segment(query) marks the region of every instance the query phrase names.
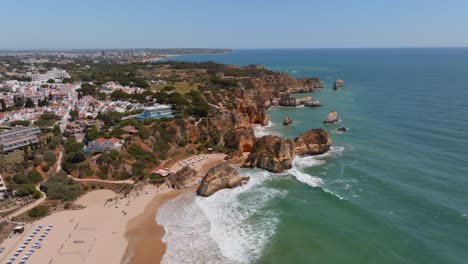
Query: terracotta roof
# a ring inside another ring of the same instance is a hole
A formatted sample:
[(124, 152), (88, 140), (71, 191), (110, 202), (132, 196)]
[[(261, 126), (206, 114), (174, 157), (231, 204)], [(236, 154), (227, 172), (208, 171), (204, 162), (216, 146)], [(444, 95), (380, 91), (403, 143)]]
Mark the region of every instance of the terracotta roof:
[(156, 170), (162, 170), (166, 171), (171, 172), (170, 169), (167, 168), (162, 166), (158, 166), (157, 165)]

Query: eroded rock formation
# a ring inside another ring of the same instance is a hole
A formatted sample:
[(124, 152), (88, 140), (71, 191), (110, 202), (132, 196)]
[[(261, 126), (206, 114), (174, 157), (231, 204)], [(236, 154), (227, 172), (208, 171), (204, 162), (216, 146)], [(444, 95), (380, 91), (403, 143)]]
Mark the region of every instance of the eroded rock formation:
[(244, 127), (239, 127), (228, 131), (224, 136), (224, 138), (225, 146), (229, 148), (236, 149), (242, 152), (250, 152), (254, 144), (255, 140), (255, 134), (253, 128), (250, 126), (242, 126)]
[(333, 86), (333, 90), (336, 90), (341, 89), (339, 88), (345, 85), (345, 82), (343, 80), (339, 79), (335, 81)]
[(181, 189), (190, 187), (194, 185), (199, 181), (199, 177), (197, 171), (187, 166), (181, 169), (177, 172), (168, 176), (166, 179), (166, 182), (170, 188)]
[(289, 117), (285, 117), (283, 120), (283, 125), (289, 125), (293, 124), (293, 120)]
[(286, 139), (276, 136), (272, 135), (264, 136), (256, 141), (252, 149), (243, 166), (246, 167), (255, 168), (255, 167), (264, 169), (272, 172), (279, 173), (283, 171), (291, 168), (292, 161), (294, 157), (295, 145), (293, 139)]
[(277, 173), (290, 169), (295, 155), (313, 155), (322, 154), (328, 151), (332, 143), (332, 139), (325, 130), (320, 128), (321, 129), (312, 129), (294, 139), (284, 139), (280, 137), (272, 135), (265, 136), (257, 140), (253, 147), (252, 151), (247, 158), (243, 166), (244, 167), (257, 168), (261, 168), (272, 172)]
[(328, 124), (332, 124), (338, 122), (339, 120), (338, 112), (335, 110), (331, 111), (330, 111), (326, 118), (325, 117), (324, 124), (330, 123)]
[(304, 155), (316, 155), (325, 153), (329, 150), (332, 143), (332, 140), (327, 131), (321, 128), (316, 129), (312, 129), (302, 134), (294, 139), (295, 147), (295, 154), (303, 156)]
[(234, 188), (246, 183), (250, 177), (246, 177), (240, 176), (238, 172), (233, 168), (226, 163), (221, 163), (211, 168), (203, 178), (200, 185), (197, 190), (197, 194), (205, 197), (210, 196), (222, 189), (230, 188)]
[(319, 107), (323, 106), (321, 105), (319, 100), (311, 100), (307, 102), (304, 105), (308, 107)]

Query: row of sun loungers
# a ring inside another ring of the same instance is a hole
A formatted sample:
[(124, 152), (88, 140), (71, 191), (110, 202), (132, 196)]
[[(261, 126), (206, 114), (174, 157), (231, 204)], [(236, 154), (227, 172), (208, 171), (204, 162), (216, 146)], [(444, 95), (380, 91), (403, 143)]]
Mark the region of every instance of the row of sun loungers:
[[(15, 263), (16, 259), (20, 257), (20, 256), (26, 249), (43, 227), (42, 225), (38, 225), (34, 230), (24, 241), (8, 261), (7, 264), (11, 264)], [(54, 226), (49, 224), (42, 233), (36, 241), (21, 259), (17, 263), (21, 264), (25, 264), (31, 256), (35, 251), (36, 250), (41, 248), (41, 244), (53, 227)]]
[(178, 165), (183, 166), (181, 167), (189, 166), (200, 161), (208, 159), (209, 157), (205, 155), (199, 155), (201, 156), (196, 156), (188, 158), (179, 162), (178, 161)]

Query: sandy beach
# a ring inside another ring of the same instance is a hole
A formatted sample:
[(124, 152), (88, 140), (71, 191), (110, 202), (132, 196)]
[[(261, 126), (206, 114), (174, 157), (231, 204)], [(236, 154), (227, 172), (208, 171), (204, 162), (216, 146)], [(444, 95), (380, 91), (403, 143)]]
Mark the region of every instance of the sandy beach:
[[(130, 220), (143, 213), (148, 204), (156, 206), (158, 200), (161, 204), (164, 199), (156, 200), (152, 204), (153, 198), (170, 193), (170, 189), (166, 188), (159, 189), (154, 186), (148, 185), (138, 191), (132, 191), (125, 199), (109, 190), (99, 190), (88, 193), (77, 200), (75, 204), (84, 205), (85, 209), (75, 210), (69, 210), (55, 213), (31, 224), (26, 225), (24, 233), (5, 240), (2, 244), (6, 249), (0, 260), (3, 263), (11, 257), (16, 250), (38, 225), (54, 225), (41, 244), (41, 248), (36, 250), (29, 259), (27, 263), (65, 263), (69, 264), (80, 263), (120, 263), (126, 250), (128, 242), (125, 238), (125, 231)], [(17, 259), (17, 261), (30, 249), (33, 243), (31, 242)], [(34, 238), (32, 242), (36, 242), (44, 228)]]
[[(30, 257), (27, 263), (65, 263), (69, 264), (82, 263), (160, 263), (167, 247), (161, 240), (164, 235), (164, 227), (157, 224), (155, 218), (157, 210), (166, 201), (179, 195), (182, 191), (170, 189), (165, 185), (159, 188), (151, 185), (137, 186), (126, 198), (109, 190), (98, 190), (90, 192), (79, 198), (74, 204), (85, 207), (79, 210), (68, 210), (55, 213), (33, 223), (25, 225), (25, 232), (7, 239), (1, 244), (7, 249), (0, 257), (0, 262), (6, 262), (15, 252), (39, 224), (44, 226), (20, 255), (16, 257), (16, 261), (20, 260), (32, 247), (47, 225), (54, 226), (41, 243), (41, 248), (34, 251)], [(196, 156), (191, 157), (191, 167), (198, 171), (200, 176), (205, 174), (209, 168), (224, 161), (225, 155), (221, 154), (206, 154), (203, 158)], [(182, 168), (179, 162), (170, 168), (176, 172)]]
[(128, 246), (122, 261), (123, 264), (132, 263), (144, 264), (147, 263), (160, 263), (166, 249), (166, 245), (161, 240), (164, 235), (164, 226), (158, 225), (155, 219), (157, 209), (168, 200), (172, 199), (179, 195), (182, 192), (178, 190), (172, 190), (161, 194), (157, 195), (146, 207), (143, 213), (134, 218), (129, 221), (126, 229), (125, 236), (128, 242)]

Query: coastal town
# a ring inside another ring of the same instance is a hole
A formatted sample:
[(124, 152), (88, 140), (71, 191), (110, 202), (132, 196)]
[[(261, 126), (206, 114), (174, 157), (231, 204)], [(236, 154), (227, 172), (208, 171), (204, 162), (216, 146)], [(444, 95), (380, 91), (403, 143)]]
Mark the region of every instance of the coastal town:
[[(295, 155), (315, 155), (327, 152), (332, 144), (331, 138), (324, 129), (312, 129), (292, 140), (270, 135), (259, 138), (255, 136), (253, 125), (268, 125), (267, 109), (272, 106), (295, 107), (304, 105), (313, 108), (321, 107), (321, 103), (308, 94), (324, 87), (317, 77), (299, 79), (266, 69), (260, 65), (245, 66), (152, 60), (128, 60), (126, 53), (99, 50), (95, 55), (52, 53), (36, 55), (25, 52), (3, 54), (0, 58), (0, 88), (1, 92), (0, 133), (1, 174), (0, 179), (0, 242), (0, 260), (9, 263), (23, 263), (34, 260), (38, 263), (80, 263), (75, 254), (90, 263), (106, 262), (115, 263), (129, 256), (123, 252), (144, 247), (136, 242), (130, 242), (133, 230), (129, 220), (140, 217), (149, 225), (154, 225), (152, 214), (163, 201), (185, 192), (193, 192), (207, 198), (222, 189), (234, 188), (248, 184), (249, 177), (241, 176), (232, 166), (255, 167), (278, 173), (290, 169)], [(123, 255), (112, 255), (101, 247), (116, 234), (120, 237), (116, 246)], [(335, 110), (323, 122), (332, 124), (340, 121)], [(108, 227), (101, 226), (87, 217), (91, 214), (106, 221)], [(88, 233), (80, 231), (79, 225), (99, 231)], [(139, 257), (162, 258), (161, 251), (158, 256), (145, 253)], [(69, 242), (70, 236), (75, 241), (81, 241), (83, 248)], [(285, 126), (293, 123), (289, 117), (285, 117)], [(294, 94), (308, 93), (303, 98)], [(344, 86), (344, 82), (340, 80), (338, 87)], [(134, 259), (135, 263), (147, 263)]]

